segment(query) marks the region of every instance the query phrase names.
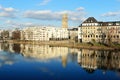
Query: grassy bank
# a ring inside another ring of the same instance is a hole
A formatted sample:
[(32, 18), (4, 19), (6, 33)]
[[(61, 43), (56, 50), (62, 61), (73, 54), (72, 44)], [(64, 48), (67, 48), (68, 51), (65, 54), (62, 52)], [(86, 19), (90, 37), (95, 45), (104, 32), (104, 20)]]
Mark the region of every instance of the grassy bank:
[(36, 41), (21, 41), (15, 40), (11, 40), (7, 42), (11, 43), (24, 44), (33, 44), (46, 45), (57, 46), (64, 47), (77, 48), (91, 49), (104, 50), (120, 50), (120, 45), (118, 45), (108, 46), (96, 43), (94, 44), (81, 43), (77, 43), (68, 41), (48, 41), (44, 42)]

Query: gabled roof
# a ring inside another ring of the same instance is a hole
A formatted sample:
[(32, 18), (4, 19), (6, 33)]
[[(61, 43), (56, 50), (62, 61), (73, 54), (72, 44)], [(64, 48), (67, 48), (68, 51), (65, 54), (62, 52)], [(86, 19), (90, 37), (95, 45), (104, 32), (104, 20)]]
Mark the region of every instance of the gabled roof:
[(94, 17), (90, 17), (83, 22), (84, 23), (97, 23), (98, 22)]

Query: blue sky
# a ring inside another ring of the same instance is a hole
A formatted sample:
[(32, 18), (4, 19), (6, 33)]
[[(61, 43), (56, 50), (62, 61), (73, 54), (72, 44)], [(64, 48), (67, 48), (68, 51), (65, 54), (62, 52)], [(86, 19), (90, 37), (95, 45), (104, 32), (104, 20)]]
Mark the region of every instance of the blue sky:
[(57, 27), (61, 27), (61, 24), (62, 14), (66, 13), (68, 14), (69, 22), (69, 27), (78, 27), (81, 23), (82, 22), (87, 18), (92, 16), (96, 18), (99, 21), (120, 21), (120, 0), (0, 0), (0, 29), (8, 29), (19, 28), (23, 28), (30, 25), (49, 25)]

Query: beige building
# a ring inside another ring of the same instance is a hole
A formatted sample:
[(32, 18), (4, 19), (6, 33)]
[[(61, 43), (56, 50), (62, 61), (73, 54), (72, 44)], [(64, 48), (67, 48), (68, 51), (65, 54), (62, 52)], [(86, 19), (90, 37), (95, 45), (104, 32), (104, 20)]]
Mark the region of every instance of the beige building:
[(78, 31), (78, 38), (79, 42), (90, 42), (94, 41), (104, 43), (115, 42), (120, 43), (120, 21), (103, 22), (97, 21), (94, 17), (90, 17), (87, 19), (79, 26)]

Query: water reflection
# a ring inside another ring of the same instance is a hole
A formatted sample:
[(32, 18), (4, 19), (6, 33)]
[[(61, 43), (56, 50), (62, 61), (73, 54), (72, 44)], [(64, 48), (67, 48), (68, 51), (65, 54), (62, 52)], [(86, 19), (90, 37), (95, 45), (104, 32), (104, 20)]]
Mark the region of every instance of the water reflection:
[(0, 65), (7, 64), (12, 64), (19, 59), (16, 58), (16, 54), (12, 54), (12, 53), (16, 53), (21, 55), (25, 57), (26, 58), (31, 58), (29, 59), (33, 58), (36, 59), (40, 61), (47, 61), (55, 59), (57, 60), (57, 59), (61, 61), (62, 62), (62, 66), (65, 67), (67, 66), (68, 61), (75, 62), (77, 62), (80, 66), (81, 67), (87, 72), (89, 73), (93, 73), (98, 69), (102, 70), (105, 75), (105, 72), (109, 70), (113, 71), (120, 72), (120, 52), (118, 51), (101, 51), (95, 50), (81, 49), (77, 49), (65, 47), (55, 47), (48, 45), (40, 45), (24, 44), (5, 44), (7, 43), (3, 44), (4, 43), (0, 44), (0, 51), (6, 51), (10, 53), (8, 54), (4, 53), (0, 53)]
[(55, 47), (47, 45), (39, 45), (25, 44), (11, 44), (3, 43), (5, 44), (0, 44), (1, 48), (1, 50), (10, 52), (11, 53), (19, 53), (23, 56), (27, 58), (31, 58), (29, 59), (33, 58), (36, 59), (40, 61), (48, 61), (52, 59), (56, 59), (54, 58), (59, 59), (61, 59), (63, 67), (66, 67), (67, 61), (68, 52), (68, 48), (66, 47)]
[(120, 72), (120, 52), (112, 51), (97, 51), (93, 50), (81, 49), (83, 50), (79, 50), (78, 53), (78, 62), (80, 65), (80, 66), (84, 68), (87, 72), (92, 73), (97, 69), (102, 69), (105, 74), (105, 71), (110, 70), (116, 71)]
[[(17, 50), (13, 48), (15, 47), (8, 44), (0, 44), (0, 67), (2, 67), (4, 65), (12, 65), (17, 61), (18, 61), (17, 55), (13, 54), (13, 53)], [(12, 49), (11, 50), (11, 48), (12, 48)]]
[(29, 57), (38, 59), (42, 61), (46, 61), (54, 58), (61, 58), (62, 60), (62, 64), (65, 68), (67, 62), (68, 48), (66, 47), (54, 47), (47, 45), (41, 45), (43, 46), (39, 45), (31, 45), (29, 44), (25, 45), (21, 44), (21, 52), (24, 57)]

